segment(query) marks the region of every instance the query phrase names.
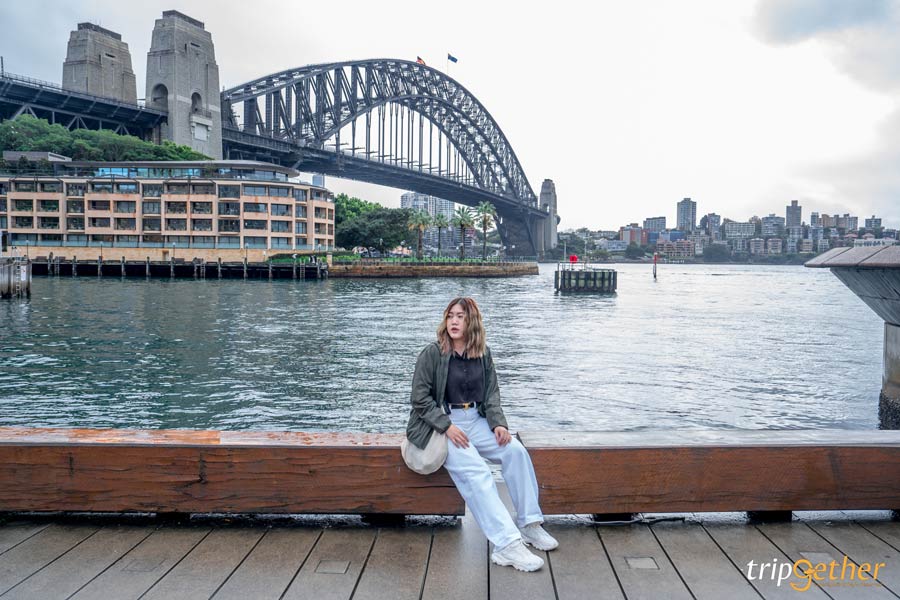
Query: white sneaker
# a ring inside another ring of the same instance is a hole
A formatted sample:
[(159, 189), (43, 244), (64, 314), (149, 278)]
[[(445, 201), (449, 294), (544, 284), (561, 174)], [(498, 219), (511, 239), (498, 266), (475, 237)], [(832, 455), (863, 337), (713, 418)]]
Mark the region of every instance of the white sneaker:
[(501, 566), (512, 566), (518, 570), (528, 572), (535, 571), (541, 568), (544, 563), (543, 559), (535, 555), (525, 547), (521, 540), (517, 540), (501, 549), (495, 549), (491, 556), (492, 562)]
[(520, 529), (523, 542), (530, 545), (539, 550), (545, 551), (549, 551), (558, 547), (558, 541), (542, 528), (541, 523), (533, 523)]

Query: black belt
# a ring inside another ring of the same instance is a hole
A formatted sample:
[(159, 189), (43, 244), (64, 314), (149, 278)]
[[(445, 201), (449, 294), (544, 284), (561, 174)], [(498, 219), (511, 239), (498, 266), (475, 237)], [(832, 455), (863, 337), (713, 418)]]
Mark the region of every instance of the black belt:
[(475, 407), (481, 403), (475, 402), (470, 402), (472, 403), (453, 404), (449, 404), (450, 409), (451, 408), (464, 409)]

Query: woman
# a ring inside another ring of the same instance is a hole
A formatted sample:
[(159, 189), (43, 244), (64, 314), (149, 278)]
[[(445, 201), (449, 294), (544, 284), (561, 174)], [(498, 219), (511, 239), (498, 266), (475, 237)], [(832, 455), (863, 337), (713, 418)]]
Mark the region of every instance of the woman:
[[(543, 516), (538, 504), (538, 488), (530, 457), (522, 444), (511, 436), (501, 407), (497, 378), (489, 348), (485, 345), (485, 333), (479, 308), (473, 298), (456, 298), (447, 305), (437, 333), (437, 340), (426, 347), (417, 359), (411, 394), (412, 407), (407, 428), (407, 439), (421, 449), (425, 447), (434, 431), (446, 433), (448, 440), (448, 455), (444, 465), (480, 527), (494, 547), (491, 560), (498, 565), (511, 566), (524, 571), (533, 571), (543, 567), (543, 559), (530, 552), (523, 544), (547, 551), (557, 547), (559, 543), (541, 527)], [(502, 502), (485, 458), (494, 463), (500, 463), (517, 515), (515, 524)]]

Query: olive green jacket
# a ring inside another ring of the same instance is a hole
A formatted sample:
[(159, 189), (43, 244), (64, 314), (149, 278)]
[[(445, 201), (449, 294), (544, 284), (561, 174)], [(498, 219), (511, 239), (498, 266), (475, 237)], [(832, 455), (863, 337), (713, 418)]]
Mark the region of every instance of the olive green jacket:
[[(411, 409), (407, 429), (407, 437), (411, 443), (424, 450), (434, 430), (444, 433), (451, 424), (449, 416), (450, 410), (445, 400), (445, 392), (450, 358), (452, 351), (442, 355), (438, 342), (432, 342), (420, 352), (416, 364), (411, 393)], [(500, 426), (509, 428), (500, 404), (499, 387), (490, 349), (486, 347), (482, 360), (484, 376), (484, 399), (477, 407), (479, 414), (486, 418), (491, 429)]]

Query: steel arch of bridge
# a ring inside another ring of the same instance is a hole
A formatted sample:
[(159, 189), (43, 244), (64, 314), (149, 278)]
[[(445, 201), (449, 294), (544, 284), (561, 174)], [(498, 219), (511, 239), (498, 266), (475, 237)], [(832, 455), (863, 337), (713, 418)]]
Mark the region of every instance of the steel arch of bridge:
[[(341, 129), (352, 126), (355, 143), (356, 119), (365, 118), (368, 129), (372, 112), (391, 104), (404, 106), (432, 123), (457, 151), (471, 175), (471, 185), (515, 202), (524, 208), (537, 208), (537, 198), (511, 145), (496, 122), (476, 97), (456, 81), (435, 69), (414, 62), (392, 59), (371, 59), (367, 60), (311, 65), (268, 75), (221, 92), (225, 128), (237, 128), (233, 112), (238, 104), (243, 104), (242, 129), (246, 133), (282, 141), (301, 147), (322, 148), (329, 139), (336, 138), (336, 148), (339, 152)], [(424, 163), (420, 143), (418, 169), (430, 172)], [(372, 153), (367, 146), (366, 159)]]

